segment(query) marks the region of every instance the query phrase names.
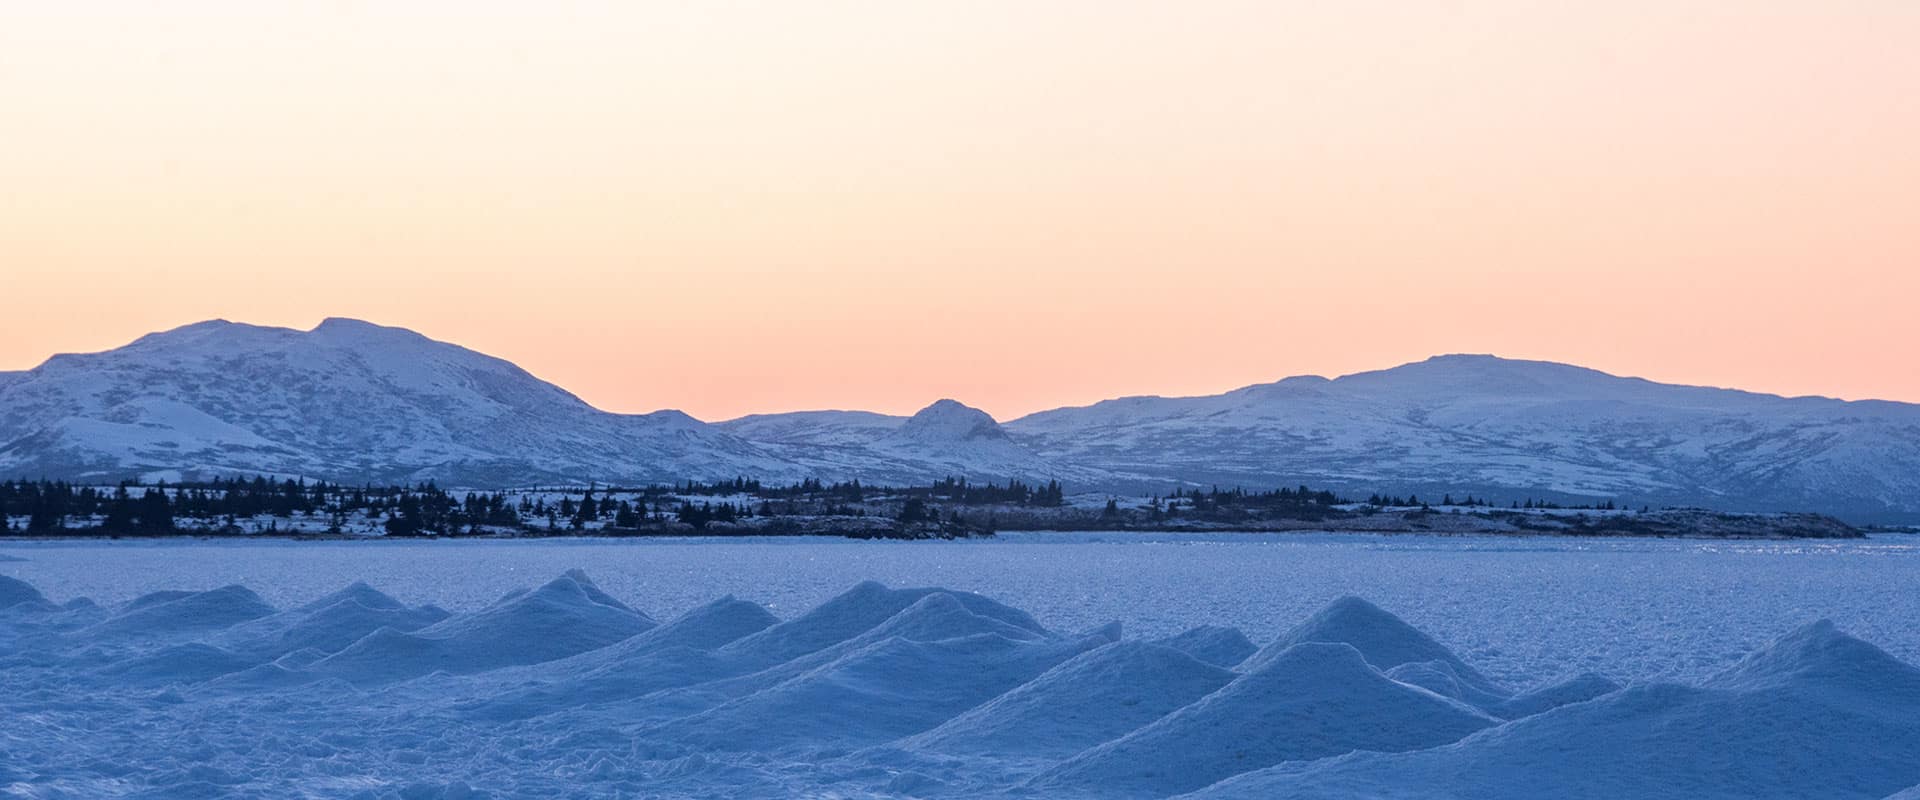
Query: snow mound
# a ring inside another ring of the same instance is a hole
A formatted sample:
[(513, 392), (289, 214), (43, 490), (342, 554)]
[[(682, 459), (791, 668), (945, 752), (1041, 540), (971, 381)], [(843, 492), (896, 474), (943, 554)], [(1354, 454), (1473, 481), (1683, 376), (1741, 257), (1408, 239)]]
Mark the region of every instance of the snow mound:
[(1728, 798), (1881, 798), (1920, 782), (1920, 675), (1919, 671), (1823, 622), (1800, 629), (1755, 653), (1702, 688), (1647, 683), (1521, 719), (1443, 747), (1412, 753), (1363, 753), (1311, 763), (1289, 764), (1227, 780), (1195, 796), (1213, 798), (1350, 798), (1387, 796), (1417, 798), (1596, 798), (1647, 797)]
[(777, 624), (780, 620), (762, 606), (728, 596), (689, 611), (664, 624), (607, 647), (584, 653), (555, 666), (561, 672), (575, 672), (596, 669), (624, 669), (626, 661), (664, 650), (678, 648), (704, 651), (719, 648)]
[(215, 630), (273, 614), (275, 609), (250, 590), (237, 584), (200, 592), (166, 592), (147, 595), (130, 602), (117, 614), (79, 631), (78, 635), (97, 638), (112, 637), (157, 637)]
[(555, 660), (604, 647), (655, 627), (653, 620), (611, 599), (576, 571), (562, 576), (537, 589), (511, 595), (475, 613), (454, 616), (412, 633), (383, 627), (311, 667), (316, 672), (358, 683), (374, 683), (409, 679), (437, 671), (460, 674)]
[(1312, 642), (1349, 644), (1359, 651), (1369, 663), (1381, 670), (1389, 670), (1402, 665), (1423, 662), (1442, 662), (1459, 679), (1487, 691), (1498, 693), (1493, 683), (1457, 657), (1447, 648), (1396, 616), (1358, 597), (1346, 596), (1334, 601), (1260, 652), (1253, 655), (1243, 666), (1248, 670), (1257, 669), (1267, 660), (1298, 644)]
[(1259, 650), (1238, 628), (1207, 625), (1193, 628), (1171, 637), (1160, 639), (1156, 643), (1184, 652), (1201, 661), (1218, 666), (1230, 668), (1241, 663)]
[(1767, 648), (1752, 654), (1707, 682), (1707, 687), (1746, 691), (1773, 689), (1819, 690), (1844, 694), (1898, 695), (1920, 703), (1920, 669), (1907, 665), (1871, 644), (1846, 635), (1828, 620), (1820, 620), (1788, 634)]
[(408, 608), (377, 592), (358, 592), (351, 588), (325, 597), (334, 601), (326, 605), (307, 604), (293, 611), (284, 612), (236, 626), (221, 635), (218, 640), (236, 651), (258, 655), (262, 660), (273, 659), (295, 651), (308, 650), (324, 653), (338, 652), (383, 627), (408, 633), (448, 619), (449, 613), (436, 607)]
[(464, 706), (470, 714), (497, 720), (520, 719), (568, 708), (620, 700), (734, 674), (737, 670), (708, 651), (772, 626), (779, 620), (760, 605), (728, 596), (683, 614), (665, 624), (603, 648), (541, 666), (544, 673), (553, 676), (537, 684), (508, 691), (500, 696)]
[(892, 590), (877, 582), (866, 581), (796, 618), (773, 626), (726, 645), (720, 652), (726, 657), (768, 666), (785, 662), (851, 639), (875, 628), (929, 595), (937, 593), (949, 595), (971, 614), (996, 620), (1038, 635), (1047, 635), (1046, 630), (1025, 613), (974, 594), (930, 588)]
[(1471, 679), (1460, 675), (1453, 664), (1443, 661), (1428, 661), (1404, 664), (1385, 671), (1391, 678), (1470, 705), (1501, 719), (1515, 719), (1543, 712), (1567, 704), (1586, 701), (1618, 690), (1620, 685), (1600, 675), (1588, 673), (1520, 695), (1510, 695), (1485, 688)]
[(1119, 641), (1079, 655), (1019, 687), (954, 718), (932, 730), (900, 742), (902, 747), (944, 753), (1059, 759), (1130, 732), (1219, 689), (1237, 677), (1235, 673), (1166, 645), (1137, 641)]
[(1234, 629), (1202, 626), (1162, 640), (1125, 640), (1117, 623), (1074, 638), (1052, 634), (1024, 613), (967, 592), (860, 585), (787, 622), (757, 604), (726, 596), (657, 625), (573, 571), (465, 614), (407, 605), (360, 582), (280, 613), (243, 588), (154, 593), (110, 609), (78, 601), (56, 608), (23, 582), (0, 583), (14, 610), (0, 615), (0, 719), (23, 721), (23, 736), (0, 724), (0, 783), (37, 796), (292, 794), (378, 797), (474, 795), (470, 782), (492, 796), (1158, 797), (1187, 792), (1211, 798), (1765, 798), (1920, 799), (1920, 670), (1824, 622), (1800, 627), (1695, 686), (1648, 682), (1624, 688), (1590, 673), (1514, 696), (1490, 689), (1443, 647), (1368, 604), (1343, 599), (1288, 635), (1301, 640), (1257, 651)]
[(1460, 701), (1484, 710), (1507, 703), (1512, 698), (1504, 693), (1487, 689), (1473, 679), (1462, 675), (1454, 663), (1436, 660), (1407, 663), (1385, 670), (1386, 674), (1396, 680), (1423, 688), (1443, 696)]
[(196, 593), (184, 590), (161, 590), (142, 595), (124, 603), (117, 607), (117, 612), (123, 613), (187, 597)]
[(296, 612), (311, 613), (342, 602), (351, 601), (370, 609), (394, 609), (405, 608), (404, 604), (388, 595), (379, 591), (363, 581), (356, 581), (346, 587), (293, 609)]
[[(766, 653), (745, 646), (760, 634), (752, 635), (715, 651), (717, 672), (702, 675), (703, 684), (689, 678), (677, 685), (687, 687), (659, 697), (650, 698), (648, 713), (668, 717), (691, 715), (720, 704), (756, 693), (820, 668), (852, 653), (890, 639), (929, 642), (983, 635), (997, 636), (1016, 641), (1042, 641), (1056, 638), (1006, 621), (1008, 608), (975, 595), (938, 589), (880, 590), (886, 594), (876, 594), (873, 589), (860, 587), (822, 606), (837, 605), (860, 612), (846, 617), (863, 618), (874, 608), (883, 608), (901, 600), (914, 598), (911, 604), (858, 634), (822, 648), (765, 667)], [(856, 593), (867, 596), (868, 603), (841, 605), (840, 600)], [(774, 626), (761, 633), (772, 633), (783, 626)], [(844, 616), (836, 613), (828, 619), (838, 621)], [(992, 612), (995, 616), (976, 613), (975, 609)]]
[(244, 656), (202, 643), (189, 643), (168, 646), (158, 651), (111, 664), (99, 670), (99, 674), (125, 684), (146, 686), (198, 683), (253, 667), (256, 662)]
[(32, 585), (11, 577), (0, 575), (0, 609), (6, 609), (23, 604), (30, 604), (36, 607), (52, 606), (45, 597)]
[(773, 750), (793, 746), (854, 746), (876, 744), (927, 730), (963, 711), (1022, 684), (1101, 640), (1072, 642), (1011, 638), (993, 632), (931, 641), (917, 641), (899, 636), (889, 636), (774, 686), (663, 726), (653, 735), (681, 744), (711, 750)]
[(1030, 781), (1034, 788), (1053, 796), (1156, 797), (1194, 790), (1232, 775), (1288, 761), (1318, 759), (1359, 750), (1399, 751), (1425, 748), (1452, 742), (1496, 723), (1492, 718), (1462, 704), (1386, 677), (1349, 643), (1304, 642), (1267, 656), (1256, 668), (1221, 689), (1126, 736), (1085, 751)]
[(1566, 705), (1583, 702), (1610, 694), (1622, 688), (1620, 684), (1603, 676), (1591, 673), (1584, 673), (1568, 680), (1519, 695), (1485, 709), (1496, 716), (1507, 719), (1517, 719), (1541, 713)]

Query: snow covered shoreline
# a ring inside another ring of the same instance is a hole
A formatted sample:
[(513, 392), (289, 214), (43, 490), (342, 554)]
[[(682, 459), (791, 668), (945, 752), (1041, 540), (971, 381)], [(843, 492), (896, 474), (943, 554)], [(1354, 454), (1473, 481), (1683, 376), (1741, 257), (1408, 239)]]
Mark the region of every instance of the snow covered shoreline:
[(352, 531), (330, 530), (327, 520), (288, 518), (250, 519), (244, 527), (228, 523), (219, 528), (180, 528), (168, 534), (101, 533), (87, 521), (73, 527), (0, 536), (0, 541), (123, 540), (201, 540), (368, 541), (403, 538), (432, 541), (590, 538), (615, 540), (739, 538), (830, 538), (872, 540), (992, 539), (997, 533), (1232, 534), (1344, 534), (1377, 535), (1646, 538), (1728, 540), (1860, 539), (1867, 533), (1830, 517), (1810, 514), (1725, 513), (1691, 509), (1670, 509), (1657, 511), (1525, 513), (1502, 509), (1393, 509), (1344, 512), (1334, 518), (1298, 519), (1280, 517), (1243, 522), (1187, 521), (1131, 521), (1071, 510), (1055, 513), (1021, 512), (995, 518), (997, 528), (902, 527), (885, 517), (778, 518), (770, 525), (753, 520), (704, 526), (669, 525), (635, 530), (606, 528), (560, 529), (491, 527), (452, 535), (388, 536), (374, 523)]
[(971, 592), (861, 584), (790, 617), (727, 595), (661, 620), (626, 604), (577, 570), (463, 613), (406, 603), (360, 582), (294, 607), (278, 608), (244, 586), (157, 592), (105, 606), (78, 598), (57, 603), (26, 582), (0, 576), (0, 709), (13, 724), (0, 734), (0, 780), (45, 796), (632, 797), (847, 795), (886, 797), (1162, 797), (1194, 792), (1206, 797), (1884, 797), (1920, 783), (1920, 670), (1823, 621), (1783, 621), (1774, 641), (1694, 683), (1632, 682), (1631, 677), (1576, 673), (1521, 689), (1485, 674), (1440, 641), (1359, 597), (1339, 598), (1265, 643), (1197, 619), (1180, 635), (1131, 637), (1117, 624), (1073, 632), (1050, 629), (1030, 614)]

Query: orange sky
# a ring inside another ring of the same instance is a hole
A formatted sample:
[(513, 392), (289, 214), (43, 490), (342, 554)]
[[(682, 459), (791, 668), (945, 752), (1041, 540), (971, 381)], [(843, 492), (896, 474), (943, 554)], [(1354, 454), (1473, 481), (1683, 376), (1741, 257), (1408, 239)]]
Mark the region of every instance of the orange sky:
[(1211, 392), (1298, 373), (1340, 374), (1459, 350), (1558, 360), (1664, 380), (1920, 402), (1920, 4), (1905, 0), (1509, 2), (831, 2), (68, 2), (11, 6), (0, 44), (0, 369), (27, 369), (54, 352), (112, 348), (148, 331), (213, 317), (305, 328), (332, 314), (401, 325), (511, 359), (609, 410), (680, 408), (710, 420), (759, 411), (845, 406), (906, 413), (937, 397), (954, 396), (1003, 417), (1122, 394)]

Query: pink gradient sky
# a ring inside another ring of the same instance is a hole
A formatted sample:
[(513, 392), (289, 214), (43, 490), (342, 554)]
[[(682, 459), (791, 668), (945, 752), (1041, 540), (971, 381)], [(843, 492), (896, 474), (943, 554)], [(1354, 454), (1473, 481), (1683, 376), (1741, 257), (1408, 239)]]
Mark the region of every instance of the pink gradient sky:
[(827, 406), (908, 412), (939, 396), (957, 397), (1002, 417), (1124, 394), (1212, 392), (1298, 373), (1341, 374), (1458, 351), (1558, 360), (1663, 380), (1781, 392), (1920, 400), (1920, 4), (1907, 0), (1576, 2), (833, 2), (73, 2), (10, 8), (0, 40), (0, 369), (28, 369), (53, 352), (109, 349), (150, 331), (212, 317), (305, 328), (332, 314), (403, 326), (508, 358), (612, 411), (679, 407), (703, 418)]

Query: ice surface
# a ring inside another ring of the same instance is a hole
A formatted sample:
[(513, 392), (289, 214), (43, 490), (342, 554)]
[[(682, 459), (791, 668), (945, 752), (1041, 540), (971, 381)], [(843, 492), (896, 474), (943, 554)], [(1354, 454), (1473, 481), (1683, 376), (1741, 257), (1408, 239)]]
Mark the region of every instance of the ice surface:
[[(1833, 548), (1700, 551), (1696, 545), (1643, 543), (1629, 549), (1556, 549), (1518, 541), (1369, 539), (1364, 547), (1175, 538), (1037, 546), (1017, 540), (974, 544), (698, 543), (708, 568), (690, 572), (681, 545), (371, 545), (353, 562), (331, 547), (25, 545), (34, 557), (2, 566), (0, 620), (0, 776), (8, 792), (43, 797), (1160, 797), (1190, 791), (1206, 797), (1889, 798), (1920, 783), (1920, 669), (1858, 636), (1851, 620), (1893, 617), (1886, 631), (1911, 633), (1910, 551), (1883, 541)], [(1662, 640), (1695, 650), (1680, 667), (1643, 670), (1577, 629), (1580, 619), (1640, 620), (1662, 604), (1589, 606), (1673, 562), (1688, 566), (1687, 590), (1712, 618), (1659, 617)], [(848, 581), (815, 594), (849, 559), (890, 580), (1009, 587), (1008, 593)], [(1517, 613), (1496, 576), (1513, 572), (1566, 590)], [(94, 604), (73, 596), (120, 562), (111, 553), (144, 558)], [(1343, 569), (1377, 581), (1333, 592), (1315, 570), (1329, 550)], [(1726, 654), (1715, 644), (1730, 624), (1747, 636), (1769, 618), (1772, 629), (1754, 645)], [(1883, 605), (1869, 611), (1823, 590), (1839, 576)], [(777, 553), (765, 569), (740, 573), (742, 553)], [(174, 590), (163, 580), (188, 561), (198, 577)], [(1214, 582), (1181, 581), (1195, 565), (1216, 571)], [(1408, 554), (1448, 569), (1409, 573)], [(611, 582), (625, 557), (647, 569)], [(1019, 580), (1030, 560), (1047, 589)], [(1721, 565), (1752, 587), (1732, 594)], [(1511, 658), (1524, 645), (1559, 655)], [(1008, 597), (1042, 600), (1031, 615)], [(1435, 584), (1410, 595), (1412, 574)], [(672, 614), (659, 625), (635, 607)], [(354, 575), (339, 564), (380, 565)]]

